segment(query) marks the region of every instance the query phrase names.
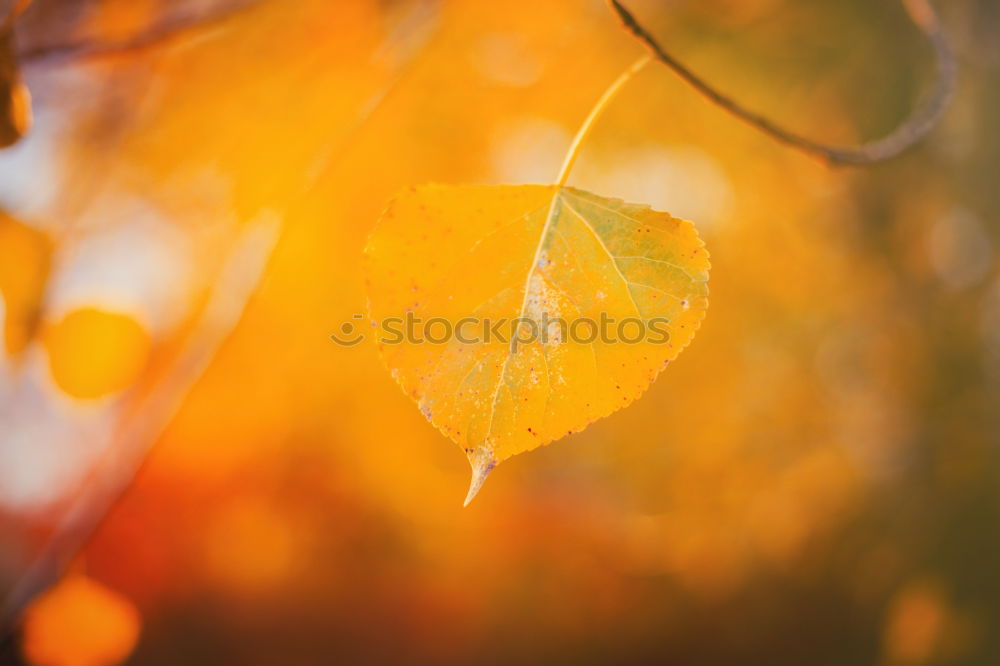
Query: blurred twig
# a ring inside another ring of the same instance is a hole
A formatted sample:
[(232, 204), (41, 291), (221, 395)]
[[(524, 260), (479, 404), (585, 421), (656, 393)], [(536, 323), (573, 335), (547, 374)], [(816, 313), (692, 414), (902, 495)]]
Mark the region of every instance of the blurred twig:
[(949, 103), (954, 89), (957, 69), (954, 54), (935, 12), (927, 0), (901, 0), (915, 25), (927, 36), (934, 50), (936, 60), (937, 78), (934, 88), (924, 102), (912, 114), (887, 136), (855, 147), (833, 146), (814, 141), (784, 128), (760, 114), (750, 110), (706, 82), (664, 49), (661, 45), (618, 0), (608, 0), (609, 5), (627, 30), (640, 40), (653, 55), (704, 96), (730, 113), (784, 144), (821, 158), (833, 164), (846, 165), (869, 165), (887, 160), (900, 154), (920, 141), (938, 122)]
[(5, 30), (10, 28), (14, 22), (18, 17), (27, 7), (30, 4), (31, 0), (13, 0), (10, 4), (9, 8), (5, 17), (4, 17), (1, 29)]
[[(56, 581), (131, 484), (147, 457), (149, 451), (176, 413), (192, 387), (198, 380), (241, 318), (273, 252), (283, 225), (264, 217), (253, 223), (240, 235), (220, 265), (204, 307), (184, 345), (162, 378), (134, 406), (118, 426), (105, 455), (88, 477), (81, 494), (72, 503), (37, 556), (30, 563), (6, 599), (0, 599), (0, 646), (16, 627), (21, 615), (31, 600)], [(400, 71), (363, 106), (348, 136), (352, 137), (392, 92), (428, 42), (436, 22), (436, 0), (419, 4), (415, 13), (406, 17), (398, 31), (379, 53), (378, 58), (393, 60)], [(321, 172), (339, 155), (344, 154), (347, 140), (324, 147), (296, 196), (301, 196), (316, 186)]]
[(0, 639), (13, 628), (30, 601), (58, 579), (72, 559), (130, 485), (146, 458), (150, 448), (170, 423), (194, 384), (198, 381), (242, 317), (272, 254), (280, 228), (278, 221), (266, 216), (254, 222), (236, 239), (215, 276), (205, 306), (173, 363), (165, 374), (145, 396), (139, 398), (112, 438), (113, 443), (95, 467), (39, 554), (34, 558), (0, 606)]
[(210, 12), (196, 12), (186, 16), (179, 16), (153, 26), (146, 31), (123, 40), (112, 42), (101, 42), (85, 39), (61, 44), (43, 45), (27, 48), (18, 53), (20, 61), (26, 64), (72, 61), (117, 55), (130, 55), (161, 46), (190, 35), (192, 31), (199, 31), (225, 24), (230, 19), (257, 4), (260, 0), (244, 0)]

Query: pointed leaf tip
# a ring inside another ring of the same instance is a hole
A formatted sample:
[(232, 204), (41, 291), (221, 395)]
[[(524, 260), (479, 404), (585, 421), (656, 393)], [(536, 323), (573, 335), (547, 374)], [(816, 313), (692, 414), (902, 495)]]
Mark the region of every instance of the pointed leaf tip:
[(497, 462), (490, 452), (483, 448), (477, 448), (475, 452), (469, 456), (470, 464), (472, 468), (472, 475), (469, 490), (464, 502), (463, 507), (467, 507), (476, 496), (480, 490), (487, 477), (496, 466)]

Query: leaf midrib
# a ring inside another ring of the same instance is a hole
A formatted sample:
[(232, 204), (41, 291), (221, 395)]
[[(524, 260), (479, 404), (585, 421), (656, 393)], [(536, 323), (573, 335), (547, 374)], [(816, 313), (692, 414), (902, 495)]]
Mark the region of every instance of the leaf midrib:
[[(629, 298), (639, 317), (644, 317), (631, 290), (632, 284), (621, 270), (616, 258), (593, 226), (568, 200), (564, 195), (572, 193), (566, 188), (558, 185), (549, 206), (549, 210), (525, 280), (521, 305), (518, 315), (519, 320), (525, 316), (532, 282), (553, 224), (558, 218), (559, 202), (563, 203), (592, 235), (608, 258), (616, 273), (624, 285)], [(513, 355), (509, 347), (502, 364), (500, 374), (491, 401), (490, 417), (485, 436), (485, 441), (489, 440), (493, 433), (493, 429), (501, 387), (510, 392), (506, 379), (509, 362)], [(544, 346), (542, 351), (545, 362), (548, 393), (546, 405), (551, 396), (551, 374)], [(591, 349), (596, 367), (596, 351), (591, 343)], [(632, 219), (611, 209), (606, 209), (610, 212)], [(547, 418), (547, 413), (543, 412), (543, 419)]]

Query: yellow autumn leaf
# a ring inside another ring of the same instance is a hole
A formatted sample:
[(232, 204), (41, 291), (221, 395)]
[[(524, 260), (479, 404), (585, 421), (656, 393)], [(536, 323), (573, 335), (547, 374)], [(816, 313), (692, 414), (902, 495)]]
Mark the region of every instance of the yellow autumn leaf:
[(0, 356), (5, 352), (11, 356), (20, 353), (28, 347), (37, 327), (39, 316), (39, 305), (43, 300), (48, 279), (53, 251), (53, 242), (49, 236), (0, 212), (0, 299), (5, 303), (6, 321), (0, 324)]
[(405, 190), (390, 203), (370, 239), (366, 252), (371, 317), (381, 355), (394, 377), (432, 423), (464, 449), (474, 470), (468, 502), (496, 463), (579, 430), (635, 400), (691, 340), (707, 310), (708, 255), (692, 223), (651, 209), (560, 185), (486, 186), (431, 185)]

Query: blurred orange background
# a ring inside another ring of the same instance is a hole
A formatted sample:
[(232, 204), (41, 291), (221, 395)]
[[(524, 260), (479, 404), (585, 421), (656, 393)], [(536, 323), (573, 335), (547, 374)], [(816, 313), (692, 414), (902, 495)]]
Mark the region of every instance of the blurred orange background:
[[(712, 254), (711, 307), (694, 342), (638, 402), (589, 429), (501, 465), (472, 506), (461, 509), (470, 471), (462, 451), (432, 428), (383, 368), (372, 344), (339, 348), (327, 337), (367, 305), (360, 269), (364, 241), (391, 195), (413, 183), (552, 183), (573, 133), (603, 90), (642, 51), (599, 0), (342, 0), (182, 0), (34, 0), (14, 28), (21, 70), (33, 97), (34, 125), (20, 142), (0, 152), (0, 316), (6, 346), (0, 369), (0, 594), (9, 595), (69, 518), (86, 522), (103, 516), (101, 483), (129, 478), (130, 463), (153, 445), (137, 476), (57, 584), (35, 600), (3, 649), (2, 663), (52, 666), (351, 663), (1000, 664), (1000, 282), (997, 259), (1000, 145), (1000, 8), (989, 0), (939, 2), (963, 68), (955, 103), (932, 137), (900, 159), (863, 170), (834, 169), (782, 147), (709, 104), (662, 67), (649, 66), (615, 100), (586, 144), (570, 184), (693, 219)], [(887, 132), (911, 109), (931, 76), (931, 52), (896, 1), (632, 0), (629, 7), (695, 70), (753, 107), (811, 136), (850, 143)]]

